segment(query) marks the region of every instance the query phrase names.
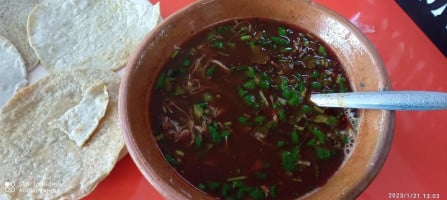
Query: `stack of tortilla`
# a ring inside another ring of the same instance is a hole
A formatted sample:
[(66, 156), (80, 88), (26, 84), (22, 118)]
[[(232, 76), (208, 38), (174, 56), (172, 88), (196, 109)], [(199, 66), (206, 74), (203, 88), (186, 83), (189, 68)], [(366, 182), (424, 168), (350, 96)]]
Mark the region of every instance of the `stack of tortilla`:
[[(150, 32), (160, 19), (159, 4), (152, 5), (148, 2), (138, 3), (131, 0), (39, 0), (0, 0), (0, 170), (0, 199), (79, 199), (91, 193), (98, 183), (108, 175), (122, 155), (126, 153), (123, 139), (119, 127), (117, 106), (120, 78), (115, 71), (125, 66), (129, 57), (144, 37)], [(27, 73), (43, 69), (49, 74), (35, 83), (27, 86)]]

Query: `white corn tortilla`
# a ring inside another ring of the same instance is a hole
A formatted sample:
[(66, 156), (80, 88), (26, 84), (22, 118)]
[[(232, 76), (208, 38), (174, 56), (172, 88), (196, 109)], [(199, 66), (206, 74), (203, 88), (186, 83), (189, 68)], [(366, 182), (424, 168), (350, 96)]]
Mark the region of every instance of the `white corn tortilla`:
[[(0, 196), (5, 195), (12, 199), (79, 199), (90, 193), (102, 179), (106, 177), (115, 165), (124, 148), (124, 142), (119, 128), (117, 108), (119, 77), (114, 73), (110, 71), (94, 69), (84, 69), (75, 71), (66, 71), (43, 78), (36, 83), (20, 90), (0, 111), (0, 172), (0, 183), (7, 183), (15, 188), (0, 187)], [(48, 122), (58, 118), (71, 108), (80, 102), (82, 98), (82, 86), (91, 85), (100, 81), (104, 82), (108, 89), (110, 100), (106, 113), (93, 135), (82, 148), (78, 147), (63, 131), (49, 127)]]
[(38, 63), (38, 59), (33, 50), (30, 46), (28, 40), (27, 34), (26, 27), (28, 16), (30, 12), (41, 0), (0, 0), (0, 35), (2, 35), (14, 44), (22, 56), (25, 62), (27, 71), (31, 71)]
[(27, 84), (27, 74), (24, 62), (20, 54), (12, 43), (5, 38), (0, 35), (0, 108), (12, 97), (17, 90), (23, 87)]
[(117, 70), (125, 65), (130, 55), (136, 48), (138, 44), (153, 28), (157, 24), (160, 17), (159, 3), (155, 5), (136, 3), (130, 0), (73, 0), (69, 1), (63, 0), (44, 0), (32, 10), (29, 17), (27, 26), (29, 41), (41, 61), (42, 66), (49, 71), (63, 69), (83, 68), (87, 67), (92, 68), (99, 68), (113, 70)]
[(89, 86), (83, 91), (81, 101), (76, 105), (68, 110), (60, 117), (48, 123), (51, 128), (56, 128), (66, 133), (72, 141), (73, 140), (81, 148), (85, 143), (91, 136), (97, 127), (100, 121), (104, 116), (106, 111), (109, 100), (108, 92), (104, 83), (101, 81)]

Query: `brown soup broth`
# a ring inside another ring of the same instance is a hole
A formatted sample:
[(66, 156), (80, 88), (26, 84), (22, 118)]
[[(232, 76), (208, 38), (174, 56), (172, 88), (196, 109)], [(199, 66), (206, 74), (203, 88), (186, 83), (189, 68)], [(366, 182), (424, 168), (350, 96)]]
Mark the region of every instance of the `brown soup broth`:
[(151, 102), (152, 127), (160, 149), (174, 169), (193, 185), (205, 192), (222, 199), (291, 199), (302, 195), (324, 184), (339, 167), (345, 158), (345, 147), (349, 141), (347, 130), (350, 125), (342, 109), (324, 108), (317, 107), (308, 99), (311, 93), (345, 92), (351, 90), (341, 65), (334, 54), (316, 37), (296, 27), (270, 20), (253, 18), (227, 21), (210, 27), (196, 35), (179, 47), (174, 47), (172, 57), (165, 65), (154, 87)]

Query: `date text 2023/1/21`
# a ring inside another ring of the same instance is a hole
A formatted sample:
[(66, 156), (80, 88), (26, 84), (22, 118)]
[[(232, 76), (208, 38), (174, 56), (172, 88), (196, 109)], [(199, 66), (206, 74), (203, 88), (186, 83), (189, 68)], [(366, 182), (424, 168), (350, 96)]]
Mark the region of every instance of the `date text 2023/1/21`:
[(409, 193), (395, 192), (393, 193), (388, 193), (388, 199), (440, 199), (440, 194), (438, 193)]

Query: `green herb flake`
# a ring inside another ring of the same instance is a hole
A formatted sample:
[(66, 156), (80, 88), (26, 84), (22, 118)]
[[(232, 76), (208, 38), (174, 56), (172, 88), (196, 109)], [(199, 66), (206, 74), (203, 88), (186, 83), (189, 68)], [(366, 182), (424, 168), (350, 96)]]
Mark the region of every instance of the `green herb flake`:
[(188, 67), (191, 63), (190, 59), (186, 58), (188, 59), (186, 59), (183, 61), (183, 65), (184, 67)]
[(214, 41), (216, 39), (217, 35), (213, 32), (208, 32), (207, 35), (207, 40), (212, 41)]
[(278, 112), (278, 116), (280, 121), (285, 121), (286, 119), (286, 113), (284, 109), (280, 109)]
[(166, 154), (164, 155), (169, 164), (173, 166), (178, 166), (179, 162), (172, 156), (170, 154)]
[(279, 148), (283, 147), (286, 143), (284, 140), (279, 140), (277, 143), (277, 145)]
[[(302, 74), (298, 73), (294, 74), (293, 77), (294, 77), (296, 81), (301, 82), (302, 80)], [(299, 63), (302, 63), (302, 61), (299, 61)]]
[(228, 196), (230, 189), (230, 185), (226, 183), (224, 183), (221, 187), (221, 192), (222, 196), (226, 197), (227, 196)]
[(318, 144), (317, 143), (315, 139), (313, 139), (309, 140), (306, 144), (307, 146), (314, 147)]
[(256, 100), (256, 98), (252, 95), (245, 95), (243, 98), (246, 104), (247, 103), (249, 105), (253, 105)]
[(244, 179), (237, 179), (232, 181), (231, 182), (232, 188), (235, 189), (243, 186), (244, 185), (242, 181), (240, 181)]
[(338, 76), (336, 80), (336, 83), (346, 83), (346, 78), (342, 77), (343, 76)]
[[(305, 94), (306, 88), (304, 82), (299, 82), (298, 84), (298, 88), (300, 92), (301, 92), (303, 93), (301, 94)], [(305, 95), (303, 95), (301, 95), (303, 96)]]
[(310, 76), (313, 78), (319, 78), (320, 77), (320, 73), (317, 71), (313, 71), (312, 75)]
[(344, 144), (348, 144), (350, 141), (350, 139), (349, 135), (345, 134), (343, 134), (342, 139), (344, 143)]
[(204, 109), (202, 105), (200, 104), (196, 104), (194, 105), (193, 106), (193, 111), (194, 115), (198, 118), (201, 118), (202, 117), (204, 113)]
[(290, 86), (286, 87), (283, 91), (282, 94), (285, 99), (291, 99), (292, 96), (295, 95), (296, 91), (291, 87)]
[(256, 97), (253, 95), (245, 95), (243, 98), (245, 102), (246, 103), (251, 106), (255, 108), (259, 106), (259, 103), (256, 102)]
[(297, 130), (296, 132), (295, 130), (291, 132), (291, 138), (292, 144), (298, 144), (299, 140), (299, 136), (297, 132)]
[(165, 73), (161, 73), (155, 84), (155, 88), (157, 89), (161, 89), (165, 87), (165, 85), (167, 74)]
[(244, 125), (248, 124), (248, 118), (245, 116), (242, 115), (237, 118), (238, 122)]
[(250, 78), (256, 77), (255, 76), (255, 71), (254, 67), (250, 66), (247, 67), (246, 76)]
[(312, 88), (317, 90), (321, 90), (323, 87), (323, 85), (319, 82), (312, 82)]
[(272, 45), (272, 41), (267, 37), (269, 37), (267, 33), (265, 31), (264, 33), (263, 31), (262, 36), (263, 37), (259, 38), (258, 42), (261, 46), (266, 47), (268, 47)]
[(255, 200), (261, 200), (265, 198), (264, 193), (262, 189), (258, 187), (256, 187), (252, 189), (249, 194), (251, 198), (253, 198)]
[(228, 130), (224, 130), (220, 132), (222, 133), (220, 134), (222, 138), (226, 138), (230, 136), (231, 132)]
[(226, 26), (221, 26), (217, 27), (217, 32), (221, 34), (226, 33), (231, 33), (232, 31), (232, 27), (228, 26), (230, 25), (224, 25)]
[(295, 107), (296, 106), (300, 103), (300, 99), (299, 96), (293, 96), (292, 98), (288, 100), (288, 104), (291, 106)]
[(241, 40), (243, 41), (251, 39), (252, 37), (249, 35), (244, 35), (240, 37), (240, 41)]
[(306, 38), (302, 38), (303, 42), (303, 44), (305, 47), (309, 47), (310, 45), (310, 43), (308, 39)]
[(196, 148), (200, 148), (202, 144), (202, 138), (200, 136), (196, 135), (194, 137), (194, 145)]
[(217, 66), (213, 64), (214, 65), (212, 65), (207, 69), (205, 73), (207, 77), (214, 75), (212, 74), (216, 71), (217, 67)]
[(272, 36), (271, 39), (271, 41), (277, 45), (284, 46), (289, 45), (290, 43), (290, 41), (289, 40), (282, 37)]
[(311, 131), (317, 139), (321, 144), (324, 144), (326, 140), (326, 137), (324, 133), (317, 128), (315, 126), (312, 130), (311, 128)]
[(198, 189), (204, 191), (206, 189), (206, 185), (202, 183), (199, 183), (197, 186)]
[(220, 187), (221, 183), (213, 181), (211, 181), (207, 183), (207, 186), (210, 191), (214, 191)]
[(338, 122), (339, 121), (336, 117), (332, 116), (329, 116), (327, 119), (326, 124), (330, 126), (335, 126)]
[(248, 90), (252, 90), (256, 88), (256, 84), (255, 80), (250, 80), (246, 82), (244, 83), (243, 83), (242, 87)]
[(301, 109), (301, 112), (304, 114), (308, 114), (312, 112), (312, 107), (308, 105), (303, 105)]
[(282, 27), (279, 27), (278, 30), (278, 35), (281, 36), (286, 36), (287, 35), (287, 31), (286, 28)]
[(268, 192), (269, 197), (274, 198), (276, 197), (277, 193), (276, 186), (271, 186), (269, 189), (269, 194)]
[(286, 90), (288, 88), (289, 84), (289, 80), (285, 77), (281, 76), (280, 78), (281, 82), (279, 87), (281, 90), (282, 91)]
[(213, 47), (214, 47), (221, 50), (222, 49), (224, 48), (224, 43), (221, 41), (216, 41), (213, 43)]
[(259, 125), (261, 125), (265, 123), (266, 119), (266, 117), (262, 115), (258, 115), (260, 116), (256, 116), (254, 120), (255, 123)]
[(339, 76), (338, 76), (336, 80), (337, 85), (338, 83), (339, 88), (339, 92), (345, 92), (347, 91), (346, 82), (347, 81), (346, 78)]
[(203, 100), (206, 102), (208, 102), (212, 101), (213, 97), (210, 93), (204, 93), (203, 96)]
[(212, 126), (208, 126), (208, 132), (209, 132), (214, 143), (220, 144), (219, 143), (221, 142), (221, 138), (220, 135), (216, 129), (216, 127)]
[(259, 49), (256, 45), (256, 41), (254, 40), (250, 40), (248, 43), (250, 48), (252, 51), (253, 52), (260, 50)]
[(259, 82), (259, 87), (266, 89), (270, 88), (270, 82), (267, 80), (265, 79)]
[(238, 92), (241, 97), (245, 96), (248, 92), (242, 88), (238, 88)]
[(326, 57), (327, 55), (327, 53), (325, 47), (322, 45), (320, 45), (318, 51), (319, 52), (321, 56)]
[(246, 194), (250, 191), (250, 187), (246, 186), (243, 186), (239, 188), (236, 194), (236, 197), (237, 199), (241, 199), (246, 196)]
[(287, 171), (292, 172), (296, 171), (296, 167), (295, 164), (299, 159), (299, 158), (298, 154), (295, 154), (289, 151), (284, 151), (282, 154), (281, 158), (281, 162), (283, 170)]
[(322, 160), (326, 160), (330, 158), (331, 157), (331, 153), (329, 149), (322, 147), (317, 147), (316, 150), (316, 155), (318, 159)]

